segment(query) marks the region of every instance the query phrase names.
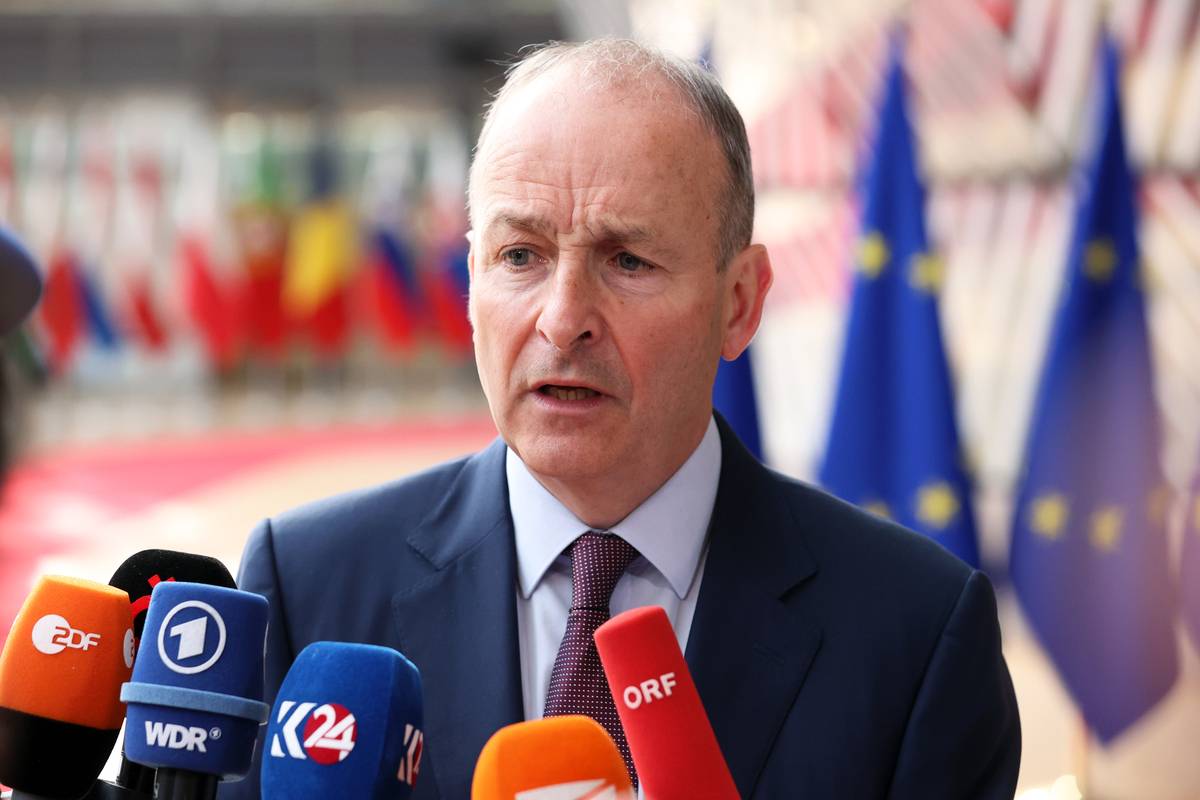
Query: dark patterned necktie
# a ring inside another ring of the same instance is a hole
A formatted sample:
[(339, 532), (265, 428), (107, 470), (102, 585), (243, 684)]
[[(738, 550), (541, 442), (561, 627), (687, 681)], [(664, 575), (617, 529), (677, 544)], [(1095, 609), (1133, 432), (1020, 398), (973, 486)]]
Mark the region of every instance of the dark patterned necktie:
[(592, 637), (596, 629), (610, 618), (609, 604), (612, 592), (627, 567), (639, 555), (635, 548), (616, 535), (588, 532), (577, 538), (568, 550), (572, 563), (572, 600), (565, 633), (553, 666), (544, 711), (546, 717), (573, 714), (585, 715), (597, 721), (609, 734), (617, 745), (636, 787), (636, 776), (628, 744)]

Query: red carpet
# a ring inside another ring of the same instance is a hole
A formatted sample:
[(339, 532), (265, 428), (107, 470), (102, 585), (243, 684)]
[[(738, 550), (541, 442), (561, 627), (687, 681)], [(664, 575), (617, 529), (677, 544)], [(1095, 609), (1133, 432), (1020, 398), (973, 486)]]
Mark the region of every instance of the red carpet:
[[(474, 416), (450, 420), (422, 419), (380, 428), (349, 427), (316, 431), (280, 431), (263, 434), (224, 433), (204, 438), (69, 449), (39, 455), (17, 466), (9, 476), (0, 505), (0, 638), (4, 637), (22, 602), (40, 559), (88, 543), (90, 532), (100, 525), (216, 483), (234, 482), (261, 467), (289, 459), (321, 457), (328, 452), (331, 464), (353, 452), (367, 450), (397, 452), (457, 446), (459, 452), (471, 452), (496, 435), (489, 417)], [(79, 576), (105, 580), (107, 576)]]

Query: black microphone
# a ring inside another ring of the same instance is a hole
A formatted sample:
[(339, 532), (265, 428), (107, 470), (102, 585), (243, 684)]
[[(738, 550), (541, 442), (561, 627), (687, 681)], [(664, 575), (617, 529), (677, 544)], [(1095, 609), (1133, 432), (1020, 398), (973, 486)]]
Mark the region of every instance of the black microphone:
[[(110, 580), (110, 585), (123, 590), (129, 595), (132, 609), (135, 644), (140, 643), (152, 592), (155, 586), (164, 581), (198, 583), (234, 589), (236, 585), (234, 579), (223, 563), (213, 557), (160, 549), (147, 549), (128, 557), (117, 569)], [(115, 783), (117, 787), (151, 798), (154, 792), (155, 769), (128, 760), (123, 745), (121, 763)], [(85, 800), (118, 800), (118, 795), (102, 782), (98, 782)], [(140, 798), (126, 795), (127, 800), (140, 800)]]

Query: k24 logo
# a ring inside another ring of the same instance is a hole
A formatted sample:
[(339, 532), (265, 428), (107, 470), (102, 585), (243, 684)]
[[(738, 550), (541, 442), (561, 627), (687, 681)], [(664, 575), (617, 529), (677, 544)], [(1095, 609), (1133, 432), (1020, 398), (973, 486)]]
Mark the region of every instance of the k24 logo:
[(276, 722), (280, 725), (280, 731), (273, 735), (271, 745), (271, 756), (279, 758), (310, 759), (318, 764), (329, 765), (343, 761), (354, 749), (357, 729), (355, 716), (345, 707), (335, 703), (318, 704), (311, 702), (298, 703), (284, 700), (280, 704)]
[(403, 742), (405, 746), (406, 751), (401, 761), (397, 775), (398, 780), (410, 786), (415, 786), (420, 766), (421, 759), (423, 752), (423, 732), (416, 728), (411, 724), (406, 724)]

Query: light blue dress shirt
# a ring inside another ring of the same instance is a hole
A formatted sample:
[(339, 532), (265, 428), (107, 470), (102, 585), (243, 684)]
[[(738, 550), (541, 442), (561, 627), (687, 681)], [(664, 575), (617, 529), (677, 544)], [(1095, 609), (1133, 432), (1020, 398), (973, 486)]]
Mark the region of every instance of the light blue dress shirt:
[[(721, 443), (715, 422), (711, 418), (705, 435), (695, 451), (666, 483), (611, 530), (636, 548), (640, 553), (615, 587), (609, 607), (613, 615), (639, 606), (656, 605), (665, 608), (681, 648), (685, 649), (698, 594), (707, 548), (707, 533), (717, 491), (721, 462)], [(505, 457), (510, 509), (514, 525), (518, 576), (517, 616), (525, 719), (541, 719), (551, 672), (565, 629), (572, 596), (571, 561), (563, 552), (577, 537), (590, 529), (539, 483), (510, 448)]]

